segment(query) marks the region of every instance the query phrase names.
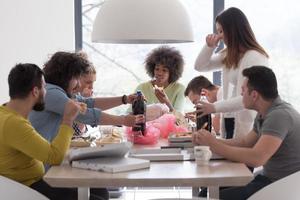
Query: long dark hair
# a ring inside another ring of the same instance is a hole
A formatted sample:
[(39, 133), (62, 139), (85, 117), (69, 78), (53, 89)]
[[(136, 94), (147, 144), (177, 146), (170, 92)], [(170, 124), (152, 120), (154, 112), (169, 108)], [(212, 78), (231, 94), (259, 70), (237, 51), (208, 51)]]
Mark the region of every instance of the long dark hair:
[(259, 45), (252, 30), (247, 18), (243, 12), (239, 8), (231, 7), (224, 11), (219, 14), (216, 18), (215, 22), (220, 24), (222, 27), (227, 47), (224, 51), (226, 51), (226, 55), (222, 63), (225, 64), (226, 68), (237, 68), (239, 62), (242, 57), (246, 51), (251, 50), (255, 50), (264, 55), (268, 58), (268, 55), (261, 45)]

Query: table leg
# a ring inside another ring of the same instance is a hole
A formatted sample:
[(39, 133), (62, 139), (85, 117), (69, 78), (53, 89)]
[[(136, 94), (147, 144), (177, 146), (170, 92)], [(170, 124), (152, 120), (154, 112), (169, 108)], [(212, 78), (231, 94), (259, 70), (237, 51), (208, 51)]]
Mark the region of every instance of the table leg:
[(219, 187), (217, 186), (209, 186), (208, 189), (208, 199), (212, 198), (215, 199), (219, 199)]
[(88, 187), (79, 187), (78, 190), (78, 200), (89, 200), (90, 194), (90, 188)]
[(199, 193), (199, 187), (192, 187), (192, 197), (198, 197)]

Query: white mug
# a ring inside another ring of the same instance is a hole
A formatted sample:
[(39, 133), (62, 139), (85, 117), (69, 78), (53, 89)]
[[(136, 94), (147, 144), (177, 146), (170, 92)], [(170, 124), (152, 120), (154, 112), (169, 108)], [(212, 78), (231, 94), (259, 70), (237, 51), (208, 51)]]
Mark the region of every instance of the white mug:
[(208, 165), (210, 159), (212, 155), (212, 151), (211, 153), (209, 146), (195, 146), (194, 148), (194, 152), (195, 160), (198, 165)]

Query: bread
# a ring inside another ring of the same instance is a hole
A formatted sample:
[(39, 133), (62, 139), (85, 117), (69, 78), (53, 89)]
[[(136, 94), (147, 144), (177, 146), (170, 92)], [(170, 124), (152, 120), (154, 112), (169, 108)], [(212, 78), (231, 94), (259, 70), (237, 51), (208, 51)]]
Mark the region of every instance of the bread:
[(82, 138), (75, 138), (77, 139), (73, 139), (71, 142), (70, 146), (73, 147), (88, 147), (90, 146), (90, 142), (87, 141)]
[(104, 144), (119, 143), (121, 143), (122, 139), (121, 138), (107, 137), (103, 137), (105, 138), (97, 139), (95, 142), (97, 146)]
[(159, 87), (156, 85), (154, 85), (153, 89), (155, 90), (156, 89), (162, 91), (164, 90), (164, 87)]
[(177, 132), (176, 134), (175, 132), (175, 137), (191, 137), (192, 133), (190, 132)]
[(96, 140), (95, 142), (97, 146), (104, 144), (117, 143), (121, 143), (123, 141), (123, 137), (121, 133), (116, 129), (112, 129), (110, 134), (108, 134), (103, 137)]

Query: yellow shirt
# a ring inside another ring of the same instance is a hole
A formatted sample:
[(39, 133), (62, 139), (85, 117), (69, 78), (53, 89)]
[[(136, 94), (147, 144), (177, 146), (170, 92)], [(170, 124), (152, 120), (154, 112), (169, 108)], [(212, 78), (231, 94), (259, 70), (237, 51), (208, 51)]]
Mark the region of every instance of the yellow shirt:
[(43, 163), (51, 164), (53, 165), (61, 163), (68, 148), (69, 148), (70, 142), (73, 132), (72, 128), (66, 125), (61, 125), (58, 133), (51, 144), (36, 132), (29, 121), (16, 112), (4, 106), (0, 106), (0, 175), (4, 176), (29, 186), (43, 177), (44, 173), (44, 167)]

